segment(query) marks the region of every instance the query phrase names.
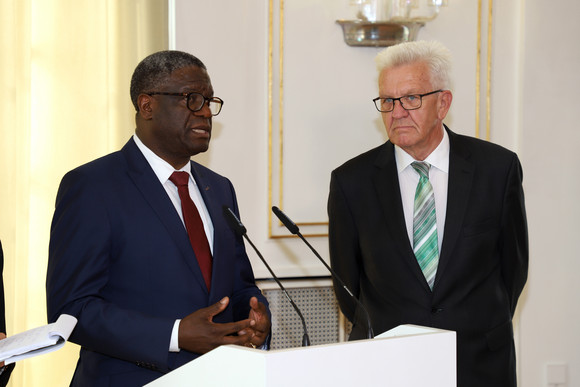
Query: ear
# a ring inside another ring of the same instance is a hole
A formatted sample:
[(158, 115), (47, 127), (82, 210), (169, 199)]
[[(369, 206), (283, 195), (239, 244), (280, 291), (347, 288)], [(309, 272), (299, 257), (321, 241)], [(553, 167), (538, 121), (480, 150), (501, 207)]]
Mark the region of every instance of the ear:
[(144, 94), (140, 94), (137, 98), (137, 105), (139, 109), (138, 115), (139, 114), (146, 120), (148, 120), (152, 118), (153, 107), (155, 103), (154, 99), (150, 95)]
[(450, 108), (451, 104), (453, 98), (452, 93), (450, 90), (444, 90), (440, 92), (440, 94), (438, 116), (439, 119), (442, 120), (445, 118)]

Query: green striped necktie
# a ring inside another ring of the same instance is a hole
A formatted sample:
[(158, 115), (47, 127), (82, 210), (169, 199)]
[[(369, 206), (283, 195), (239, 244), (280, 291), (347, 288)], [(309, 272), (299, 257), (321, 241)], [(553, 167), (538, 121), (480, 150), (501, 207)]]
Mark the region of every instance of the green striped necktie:
[(414, 162), (410, 165), (416, 170), (420, 177), (415, 193), (414, 206), (413, 229), (413, 248), (416, 258), (431, 289), (433, 289), (434, 282), (437, 269), (439, 256), (438, 247), (438, 238), (437, 234), (435, 204), (433, 189), (429, 179), (429, 172), (430, 164), (423, 162)]

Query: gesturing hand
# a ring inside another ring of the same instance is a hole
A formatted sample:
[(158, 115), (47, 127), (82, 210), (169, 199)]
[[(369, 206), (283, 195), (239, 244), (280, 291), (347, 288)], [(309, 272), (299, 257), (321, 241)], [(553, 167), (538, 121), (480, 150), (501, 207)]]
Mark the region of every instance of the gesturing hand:
[(253, 329), (250, 329), (252, 324), (257, 325), (255, 321), (248, 319), (230, 323), (214, 323), (213, 318), (224, 310), (227, 306), (229, 302), (229, 298), (225, 296), (222, 300), (208, 307), (200, 309), (182, 319), (179, 325), (178, 339), (180, 348), (192, 352), (203, 354), (208, 352), (222, 345), (230, 344), (243, 345), (249, 342), (253, 333)]
[(238, 335), (244, 336), (245, 335), (249, 335), (249, 340), (246, 344), (246, 346), (258, 347), (263, 345), (269, 334), (271, 325), (266, 306), (262, 303), (258, 301), (256, 297), (252, 297), (250, 300), (250, 305), (251, 309), (249, 314), (249, 318), (252, 322), (251, 327), (238, 332)]

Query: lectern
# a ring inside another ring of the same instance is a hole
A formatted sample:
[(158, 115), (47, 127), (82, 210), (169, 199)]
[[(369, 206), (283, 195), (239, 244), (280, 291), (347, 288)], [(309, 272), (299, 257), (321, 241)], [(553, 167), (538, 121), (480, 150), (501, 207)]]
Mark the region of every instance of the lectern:
[(244, 386), (251, 387), (274, 386), (278, 387), (291, 386), (350, 386), (437, 387), (456, 387), (456, 339), (455, 332), (410, 325), (402, 325), (372, 339), (325, 345), (266, 351), (230, 345), (220, 347), (146, 385), (148, 387), (202, 386)]

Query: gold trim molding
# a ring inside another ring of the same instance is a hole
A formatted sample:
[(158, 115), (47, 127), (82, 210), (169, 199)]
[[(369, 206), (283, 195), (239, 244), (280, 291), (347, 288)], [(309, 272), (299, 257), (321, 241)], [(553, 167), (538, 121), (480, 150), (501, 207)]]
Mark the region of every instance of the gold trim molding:
[[(485, 139), (489, 141), (491, 137), (491, 85), (492, 53), (493, 1), (494, 0), (487, 0), (487, 4), (488, 8), (487, 12), (486, 59), (486, 68), (485, 79), (486, 85), (485, 108)], [(476, 70), (475, 121), (475, 137), (481, 138), (480, 128), (481, 122), (481, 78), (482, 74), (481, 67), (482, 53), (481, 53), (483, 41), (482, 42), (483, 34), (483, 0), (478, 0), (478, 14), (477, 37), (477, 53)]]
[[(296, 237), (288, 233), (282, 223), (276, 220), (270, 209), (275, 205), (283, 210), (284, 197), (283, 193), (284, 183), (284, 145), (283, 141), (284, 131), (283, 121), (284, 117), (284, 80), (283, 76), (284, 66), (284, 0), (278, 0), (279, 7), (278, 16), (279, 23), (278, 30), (278, 46), (277, 57), (275, 53), (274, 40), (274, 25), (275, 7), (274, 0), (269, 0), (268, 25), (268, 206), (267, 210), (268, 222), (268, 237), (272, 239)], [(275, 91), (274, 68), (277, 64), (278, 68), (278, 80), (277, 85), (278, 93), (278, 126), (277, 130), (278, 142), (274, 144), (274, 95)], [(296, 222), (298, 226), (307, 228), (323, 226), (328, 226), (328, 222)], [(274, 204), (274, 182), (275, 164), (278, 172), (278, 203)], [(302, 232), (304, 236), (313, 237), (327, 237), (328, 233), (314, 233)], [(278, 161), (274, 160), (274, 145), (278, 149)], [(274, 227), (280, 228), (282, 234), (274, 233)]]

